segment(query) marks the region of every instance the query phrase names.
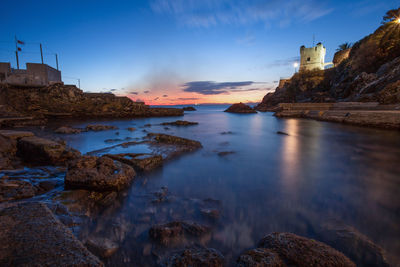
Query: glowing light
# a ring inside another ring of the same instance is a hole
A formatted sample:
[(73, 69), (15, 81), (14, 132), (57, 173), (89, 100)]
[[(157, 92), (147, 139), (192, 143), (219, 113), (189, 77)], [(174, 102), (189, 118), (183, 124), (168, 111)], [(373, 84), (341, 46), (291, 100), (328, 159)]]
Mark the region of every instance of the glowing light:
[(296, 62), (292, 65), (296, 68), (300, 65), (298, 64), (300, 63)]
[(400, 24), (400, 18), (399, 18), (395, 20), (396, 22)]

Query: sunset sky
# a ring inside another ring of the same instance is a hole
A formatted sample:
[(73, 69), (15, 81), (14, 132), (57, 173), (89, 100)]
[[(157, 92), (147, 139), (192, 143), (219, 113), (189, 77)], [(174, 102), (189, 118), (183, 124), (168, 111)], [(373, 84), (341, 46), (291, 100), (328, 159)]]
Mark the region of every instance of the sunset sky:
[(39, 43), (44, 45), (45, 63), (55, 67), (55, 53), (59, 54), (59, 63), (65, 84), (75, 83), (78, 77), (81, 82), (81, 90), (111, 92), (153, 105), (170, 104), (259, 102), (268, 91), (274, 90), (280, 77), (290, 77), (294, 71), (293, 63), (298, 59), (300, 45), (312, 46), (315, 34), (315, 43), (322, 42), (327, 48), (326, 61), (331, 61), (336, 48), (343, 42), (354, 42), (377, 29), (386, 11), (398, 7), (398, 0), (355, 1), (293, 0), (280, 1), (252, 0), (160, 0), (138, 1), (16, 1), (2, 0), (3, 11), (0, 17), (0, 62), (9, 62), (16, 68), (14, 36), (27, 43), (22, 46), (20, 57), (23, 69), (26, 62), (40, 62)]

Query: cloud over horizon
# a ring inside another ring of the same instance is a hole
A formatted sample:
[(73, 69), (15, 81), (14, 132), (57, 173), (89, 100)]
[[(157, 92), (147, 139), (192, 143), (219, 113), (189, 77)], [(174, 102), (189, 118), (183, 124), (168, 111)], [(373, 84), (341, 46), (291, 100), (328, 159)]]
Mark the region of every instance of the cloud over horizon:
[(210, 27), (222, 24), (243, 25), (262, 23), (266, 25), (276, 24), (281, 27), (286, 26), (294, 22), (310, 22), (330, 13), (332, 9), (327, 7), (327, 1), (307, 0), (300, 1), (296, 0), (289, 0), (285, 1), (273, 0), (269, 1), (257, 0), (240, 1), (236, 0), (204, 0), (200, 1), (196, 0), (152, 0), (150, 7), (155, 13), (173, 16), (181, 23), (188, 26), (201, 27)]
[(241, 92), (252, 91), (263, 90), (266, 88), (243, 88), (257, 83), (252, 81), (232, 82), (225, 82), (203, 81), (191, 81), (193, 82), (188, 82), (182, 85), (183, 87), (183, 91), (186, 92), (196, 93), (204, 95), (211, 95), (228, 94), (231, 92)]

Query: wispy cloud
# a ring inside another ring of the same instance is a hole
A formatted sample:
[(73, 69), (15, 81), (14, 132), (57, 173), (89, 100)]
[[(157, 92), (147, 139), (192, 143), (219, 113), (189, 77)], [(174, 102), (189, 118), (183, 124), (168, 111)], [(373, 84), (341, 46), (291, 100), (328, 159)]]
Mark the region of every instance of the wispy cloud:
[(147, 94), (151, 91), (147, 90), (143, 92), (145, 93), (146, 94)]
[(175, 17), (179, 22), (189, 26), (202, 27), (209, 27), (224, 24), (242, 25), (258, 23), (263, 23), (266, 25), (276, 24), (281, 26), (285, 26), (295, 22), (309, 22), (319, 18), (330, 13), (332, 9), (328, 7), (326, 1), (322, 0), (305, 0), (301, 1), (295, 0), (288, 0), (284, 1), (276, 0), (248, 0), (246, 1), (234, 0), (152, 0), (151, 7), (154, 12), (161, 14), (166, 14)]
[(295, 62), (299, 62), (300, 61), (300, 57), (298, 56), (294, 57), (290, 57), (290, 58), (276, 60), (266, 65), (267, 68), (279, 67), (286, 66), (292, 66)]
[(132, 92), (129, 92), (129, 94), (136, 95), (138, 95), (138, 92), (134, 91), (130, 91)]

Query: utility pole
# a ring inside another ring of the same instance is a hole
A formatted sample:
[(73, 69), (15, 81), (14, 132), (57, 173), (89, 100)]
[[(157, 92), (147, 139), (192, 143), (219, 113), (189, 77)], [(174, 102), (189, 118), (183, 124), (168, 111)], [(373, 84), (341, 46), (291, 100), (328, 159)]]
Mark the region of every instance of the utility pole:
[(315, 34), (313, 34), (313, 48), (315, 45)]
[(40, 42), (40, 48), (41, 56), (41, 60), (42, 64), (44, 64), (43, 57), (42, 45)]
[(18, 43), (16, 35), (15, 34), (15, 39), (16, 51), (16, 55), (17, 69), (19, 69), (19, 65), (18, 50)]
[(56, 60), (56, 64), (57, 70), (59, 70), (58, 61), (58, 56), (56, 52), (55, 56)]

